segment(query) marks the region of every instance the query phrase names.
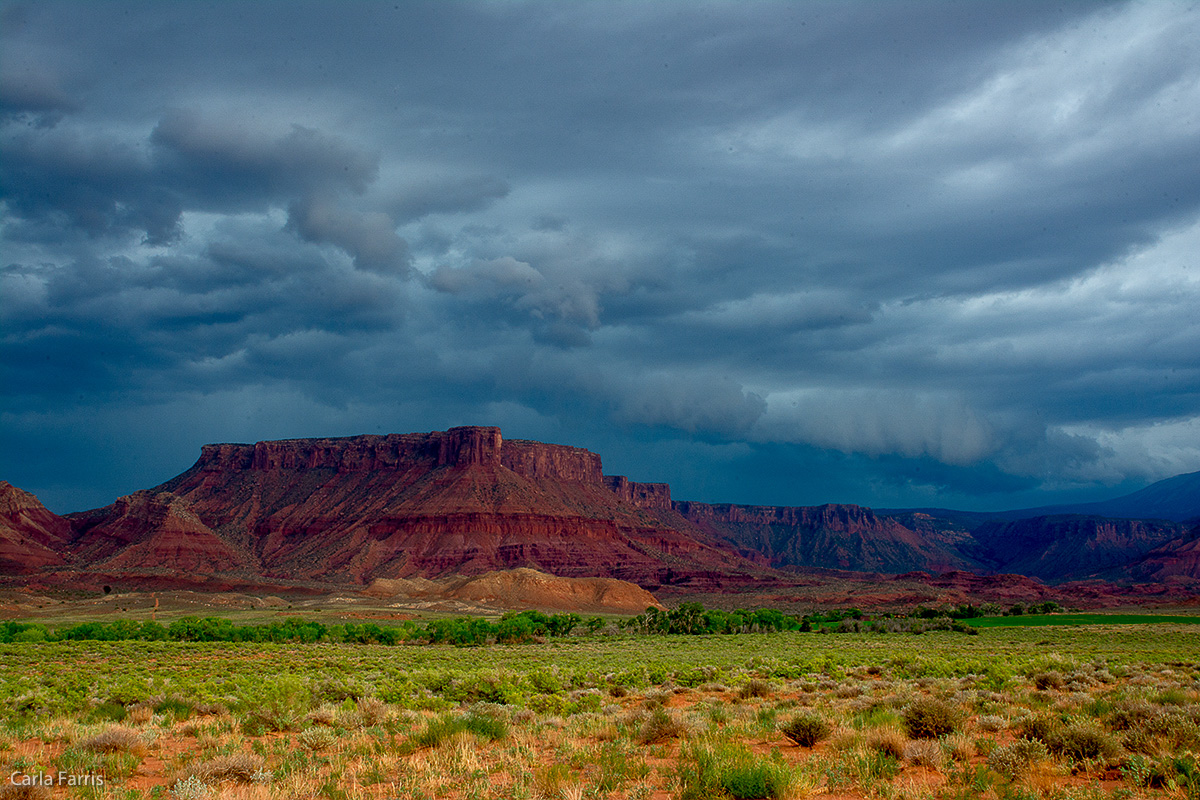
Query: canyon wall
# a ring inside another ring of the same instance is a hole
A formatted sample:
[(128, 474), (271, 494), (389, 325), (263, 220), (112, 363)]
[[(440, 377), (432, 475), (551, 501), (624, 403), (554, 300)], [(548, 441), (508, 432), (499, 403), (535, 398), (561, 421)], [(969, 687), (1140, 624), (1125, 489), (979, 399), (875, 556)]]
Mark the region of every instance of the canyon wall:
[(638, 507), (648, 509), (673, 510), (669, 483), (642, 483), (629, 481), (625, 476), (610, 475), (603, 478), (605, 486), (611, 491), (615, 493), (619, 499)]
[(256, 470), (260, 471), (328, 469), (337, 472), (402, 471), (417, 467), (431, 469), (439, 467), (502, 466), (532, 480), (551, 480), (603, 484), (601, 456), (581, 448), (522, 440), (503, 440), (498, 427), (464, 426), (441, 432), (266, 441), (250, 444), (212, 444), (203, 446), (201, 456), (194, 469), (210, 472)]

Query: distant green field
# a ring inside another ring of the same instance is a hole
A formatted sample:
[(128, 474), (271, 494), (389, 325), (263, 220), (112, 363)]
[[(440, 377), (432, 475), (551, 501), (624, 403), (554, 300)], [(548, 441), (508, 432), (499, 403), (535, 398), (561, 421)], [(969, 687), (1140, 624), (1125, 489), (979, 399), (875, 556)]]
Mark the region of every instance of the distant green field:
[(1045, 626), (1100, 625), (1130, 625), (1167, 623), (1193, 625), (1200, 624), (1200, 616), (1161, 615), (1141, 614), (1120, 614), (1080, 613), (1078, 614), (1028, 615), (1000, 617), (986, 617), (964, 620), (969, 625), (981, 628)]

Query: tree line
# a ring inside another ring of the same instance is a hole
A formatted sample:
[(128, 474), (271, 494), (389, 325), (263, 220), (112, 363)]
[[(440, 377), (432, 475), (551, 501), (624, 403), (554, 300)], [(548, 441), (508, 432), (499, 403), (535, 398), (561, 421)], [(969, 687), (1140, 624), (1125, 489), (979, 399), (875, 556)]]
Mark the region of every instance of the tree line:
[(440, 618), (422, 622), (407, 620), (386, 627), (374, 623), (329, 625), (296, 619), (260, 624), (237, 625), (229, 619), (214, 617), (184, 617), (165, 625), (152, 621), (115, 620), (86, 622), (54, 631), (39, 623), (0, 621), (0, 643), (85, 640), (100, 641), (156, 641), (308, 643), (320, 642), (392, 645), (407, 643), (470, 645), (524, 643), (583, 632), (597, 634), (613, 626), (630, 633), (644, 635), (724, 635), (789, 631), (829, 633), (852, 632), (901, 632), (922, 633), (929, 630), (950, 630), (977, 633), (961, 621), (984, 616), (1054, 613), (1063, 609), (1052, 601), (1029, 606), (1018, 603), (1006, 609), (988, 603), (978, 607), (968, 603), (936, 608), (918, 606), (907, 614), (867, 614), (858, 608), (840, 609), (797, 615), (770, 608), (726, 610), (705, 608), (701, 603), (688, 602), (671, 609), (648, 608), (644, 613), (612, 623), (597, 615), (586, 619), (575, 613), (547, 614), (533, 610), (507, 612), (494, 622), (481, 617)]

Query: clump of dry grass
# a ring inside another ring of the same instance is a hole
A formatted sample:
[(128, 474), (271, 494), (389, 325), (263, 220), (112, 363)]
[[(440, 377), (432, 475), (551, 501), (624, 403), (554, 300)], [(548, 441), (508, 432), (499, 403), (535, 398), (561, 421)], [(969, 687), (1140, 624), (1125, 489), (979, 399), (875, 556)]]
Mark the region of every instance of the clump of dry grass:
[(197, 764), (191, 768), (190, 774), (205, 783), (218, 783), (223, 782), (249, 784), (255, 782), (255, 776), (262, 771), (263, 763), (259, 757), (245, 753), (217, 756)]
[(0, 786), (0, 800), (50, 800), (52, 794), (47, 787), (39, 785), (22, 785), (10, 783), (6, 774)]
[(739, 689), (738, 696), (740, 699), (763, 698), (771, 697), (772, 689), (770, 685), (767, 681), (755, 678), (750, 680)]
[(1063, 728), (1045, 742), (1052, 752), (1078, 760), (1083, 759), (1101, 759), (1107, 761), (1114, 760), (1120, 755), (1122, 748), (1115, 738), (1100, 729), (1083, 724), (1074, 724)]
[(144, 725), (148, 723), (153, 719), (154, 711), (152, 707), (145, 705), (137, 705), (132, 708), (129, 713), (129, 721), (135, 725)]
[(923, 766), (936, 770), (940, 770), (945, 760), (941, 746), (937, 742), (930, 740), (915, 740), (905, 744), (903, 752), (904, 761), (910, 765)]
[(859, 697), (864, 694), (864, 689), (859, 683), (847, 681), (840, 684), (835, 691), (835, 695), (839, 698), (846, 699)]
[(1065, 681), (1064, 676), (1059, 672), (1055, 670), (1048, 670), (1034, 675), (1032, 679), (1036, 688), (1041, 691), (1046, 691), (1058, 689), (1062, 687)]
[(357, 714), (364, 727), (370, 727), (378, 725), (385, 721), (389, 714), (388, 706), (378, 698), (372, 697), (362, 697), (357, 700)]
[(1044, 744), (1038, 740), (1026, 739), (1019, 739), (1014, 743), (996, 748), (988, 756), (987, 763), (989, 768), (1008, 779), (1015, 779), (1028, 772), (1032, 765), (1048, 756), (1047, 750)]
[(884, 726), (872, 730), (866, 733), (863, 739), (863, 744), (870, 750), (889, 756), (898, 760), (904, 760), (908, 742), (903, 732), (894, 727)]
[(339, 709), (335, 706), (330, 704), (326, 704), (308, 713), (306, 719), (315, 725), (327, 727), (335, 726), (338, 722), (339, 714)]
[(84, 741), (82, 745), (83, 749), (94, 752), (107, 753), (132, 753), (136, 755), (144, 755), (146, 748), (145, 743), (139, 733), (131, 729), (123, 727), (110, 727)]
[[(945, 752), (954, 760), (958, 762), (968, 762), (978, 751), (977, 743), (968, 735), (961, 733), (957, 733), (945, 737), (941, 743)], [(984, 738), (983, 742), (993, 741)]]

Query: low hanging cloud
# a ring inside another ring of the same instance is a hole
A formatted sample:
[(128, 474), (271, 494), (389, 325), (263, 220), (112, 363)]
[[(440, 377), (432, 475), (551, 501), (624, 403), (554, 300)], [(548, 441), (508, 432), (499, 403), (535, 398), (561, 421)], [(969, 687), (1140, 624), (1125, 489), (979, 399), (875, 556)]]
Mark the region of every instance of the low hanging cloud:
[(687, 374), (653, 374), (620, 379), (613, 374), (611, 390), (616, 390), (614, 418), (626, 424), (669, 428), (690, 433), (724, 436), (744, 436), (767, 410), (767, 402), (760, 396), (746, 390), (730, 378)]
[(994, 453), (1002, 443), (998, 433), (987, 419), (958, 398), (951, 396), (899, 391), (855, 390), (812, 390), (773, 394), (768, 397), (766, 412), (754, 428), (755, 437), (765, 441), (787, 441), (840, 451), (875, 456), (893, 454), (911, 458), (929, 457), (946, 464), (964, 466), (974, 464)]

